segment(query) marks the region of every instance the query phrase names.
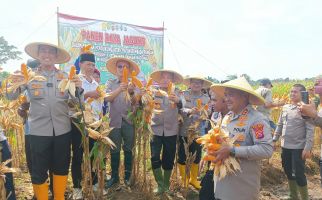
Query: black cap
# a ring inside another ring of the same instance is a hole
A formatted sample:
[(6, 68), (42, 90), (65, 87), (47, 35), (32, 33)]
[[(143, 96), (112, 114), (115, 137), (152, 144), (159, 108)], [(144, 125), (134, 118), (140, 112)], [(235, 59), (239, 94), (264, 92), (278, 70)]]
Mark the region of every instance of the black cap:
[(260, 85), (264, 86), (268, 84), (270, 84), (272, 88), (273, 86), (270, 80), (266, 78), (265, 78), (260, 81)]
[(37, 68), (40, 64), (40, 62), (38, 60), (34, 59), (28, 59), (27, 61), (27, 65), (28, 67), (33, 69)]
[(84, 53), (80, 55), (80, 59), (79, 62), (89, 61), (95, 63), (95, 55), (91, 53)]

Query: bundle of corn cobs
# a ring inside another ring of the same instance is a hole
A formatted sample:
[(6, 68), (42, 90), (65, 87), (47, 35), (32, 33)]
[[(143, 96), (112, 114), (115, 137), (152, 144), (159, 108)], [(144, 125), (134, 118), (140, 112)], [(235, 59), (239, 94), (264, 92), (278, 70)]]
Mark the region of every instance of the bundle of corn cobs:
[(27, 84), (32, 81), (34, 80), (41, 81), (46, 81), (46, 78), (40, 75), (39, 75), (30, 69), (28, 69), (26, 64), (22, 63), (24, 64), (21, 64), (21, 70), (19, 75), (22, 75), (22, 78), (16, 79), (14, 75), (10, 75), (5, 81), (5, 91), (11, 93), (9, 92), (14, 92), (21, 86)]
[(232, 138), (229, 137), (229, 133), (227, 132), (219, 126), (215, 126), (211, 121), (212, 129), (205, 135), (197, 139), (196, 142), (202, 145), (206, 151), (206, 155), (202, 159), (206, 161), (211, 161), (211, 169), (214, 169), (214, 174), (218, 179), (219, 180), (223, 178), (228, 174), (236, 173), (236, 172), (241, 170), (240, 165), (238, 161), (235, 157), (230, 156), (222, 162), (221, 161), (215, 162), (216, 157), (212, 154), (218, 150), (224, 145), (232, 147), (233, 146), (238, 146), (238, 144), (234, 144), (236, 140), (240, 137), (241, 137), (241, 134), (237, 134)]

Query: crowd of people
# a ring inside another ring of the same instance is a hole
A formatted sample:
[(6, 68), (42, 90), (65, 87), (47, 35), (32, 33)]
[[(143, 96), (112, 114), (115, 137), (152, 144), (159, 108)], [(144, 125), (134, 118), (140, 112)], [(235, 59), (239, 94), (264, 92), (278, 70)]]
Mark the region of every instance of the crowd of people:
[[(174, 166), (176, 153), (178, 150), (178, 164), (182, 185), (186, 187), (190, 185), (197, 189), (201, 200), (243, 200), (259, 199), (261, 168), (261, 160), (270, 158), (280, 137), (282, 150), (281, 156), (283, 169), (288, 180), (289, 194), (285, 199), (309, 199), (306, 178), (304, 170), (306, 159), (310, 157), (313, 146), (314, 126), (322, 126), (322, 116), (316, 109), (315, 104), (302, 104), (301, 91), (307, 90), (302, 84), (294, 84), (290, 93), (290, 103), (273, 101), (271, 89), (273, 86), (269, 79), (263, 79), (259, 88), (255, 91), (244, 77), (215, 84), (201, 77), (191, 76), (186, 78), (172, 70), (163, 69), (152, 72), (150, 76), (158, 89), (153, 91), (154, 107), (160, 111), (152, 115), (151, 126), (153, 132), (150, 143), (150, 156), (153, 174), (157, 186), (154, 191), (155, 195), (167, 194), (172, 195), (170, 180)], [(106, 180), (103, 195), (107, 195), (107, 190), (119, 184), (121, 179), (129, 188), (133, 162), (133, 149), (135, 141), (135, 128), (127, 113), (135, 110), (140, 103), (136, 97), (146, 92), (132, 84), (124, 81), (124, 69), (137, 75), (140, 71), (140, 66), (132, 60), (122, 57), (113, 57), (106, 61), (106, 69), (115, 76), (105, 84), (107, 94), (103, 103), (96, 101), (100, 96), (97, 88), (100, 84), (100, 73), (95, 64), (95, 56), (90, 50), (82, 51), (75, 62), (78, 75), (70, 77), (76, 88), (75, 95), (67, 90), (62, 92), (59, 87), (61, 80), (68, 78), (68, 74), (56, 68), (55, 64), (67, 63), (70, 59), (69, 53), (60, 47), (48, 43), (37, 42), (28, 44), (25, 48), (25, 52), (34, 59), (27, 63), (28, 67), (36, 73), (46, 78), (46, 81), (34, 80), (20, 86), (17, 90), (6, 94), (9, 99), (16, 99), (21, 94), (25, 94), (29, 100), (20, 106), (18, 113), (23, 119), (25, 130), (25, 150), (27, 163), (35, 196), (39, 200), (47, 200), (49, 189), (56, 200), (64, 200), (70, 163), (73, 188), (72, 199), (83, 199), (82, 180), (82, 166), (83, 160), (82, 133), (72, 122), (71, 116), (74, 112), (69, 106), (68, 101), (79, 103), (79, 99), (83, 102), (93, 99), (90, 103), (95, 120), (99, 120), (105, 114), (109, 113), (111, 132), (108, 136), (116, 146), (110, 150), (110, 160), (105, 164), (110, 165), (111, 173), (110, 179)], [(195, 141), (198, 136), (205, 135), (211, 127), (209, 121), (227, 131), (231, 138), (238, 134), (235, 146), (222, 145), (219, 149), (208, 153), (214, 156), (213, 163), (223, 162), (230, 156), (238, 159), (241, 170), (227, 175), (222, 179), (215, 179), (213, 170), (209, 167), (211, 163), (202, 161), (203, 148)], [(9, 145), (2, 131), (0, 131), (0, 137), (2, 161), (11, 158)], [(7, 173), (5, 184), (9, 200), (16, 200), (12, 174)], [(276, 126), (270, 117), (272, 107), (283, 107)], [(169, 93), (168, 88), (170, 83), (183, 84), (189, 89), (183, 91), (175, 89)], [(200, 120), (201, 114), (197, 107), (209, 105), (207, 119)], [(19, 70), (10, 76), (14, 84), (23, 78), (23, 74)], [(97, 174), (93, 173), (93, 192), (98, 191)], [(200, 183), (199, 174), (200, 168), (208, 167), (208, 170)], [(121, 157), (124, 162), (124, 173), (119, 172)], [(90, 138), (88, 147), (92, 149), (96, 141)], [(198, 120), (198, 126), (191, 128)], [(191, 139), (192, 134), (197, 136)]]

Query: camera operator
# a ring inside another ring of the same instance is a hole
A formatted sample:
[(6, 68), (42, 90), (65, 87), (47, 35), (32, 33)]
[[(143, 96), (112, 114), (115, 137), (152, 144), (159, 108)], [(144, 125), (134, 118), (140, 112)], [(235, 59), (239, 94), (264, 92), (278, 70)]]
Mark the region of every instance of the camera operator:
[[(319, 111), (317, 110), (317, 106), (315, 102), (311, 101), (310, 104), (301, 104), (299, 105), (299, 109), (303, 116), (307, 116), (311, 118), (314, 125), (319, 126), (321, 129), (322, 127), (322, 111), (321, 107)], [(319, 95), (320, 99), (322, 99), (322, 80), (321, 78), (317, 80), (315, 85), (314, 88), (314, 92)], [(320, 166), (321, 186), (322, 188), (322, 135), (320, 139), (321, 141), (321, 145)]]

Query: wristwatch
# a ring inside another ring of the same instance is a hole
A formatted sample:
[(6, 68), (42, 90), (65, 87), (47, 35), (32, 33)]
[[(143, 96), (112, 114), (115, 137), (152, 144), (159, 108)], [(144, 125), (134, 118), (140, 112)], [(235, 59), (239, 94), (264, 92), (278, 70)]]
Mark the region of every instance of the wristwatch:
[(231, 149), (230, 147), (230, 156), (235, 157), (235, 149), (234, 145)]

